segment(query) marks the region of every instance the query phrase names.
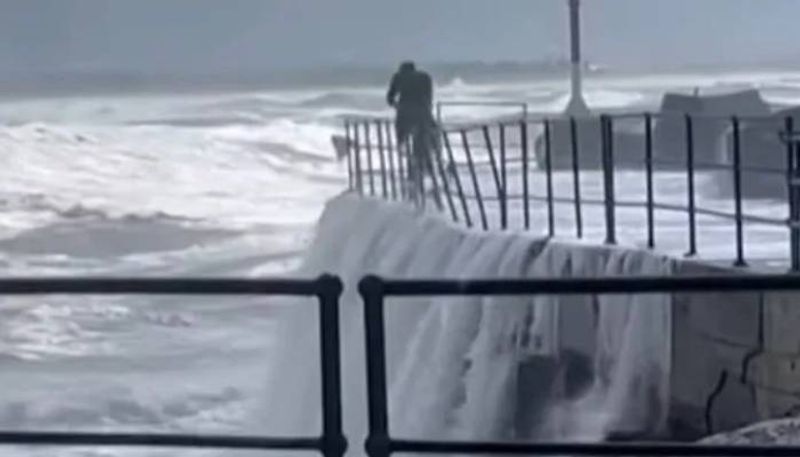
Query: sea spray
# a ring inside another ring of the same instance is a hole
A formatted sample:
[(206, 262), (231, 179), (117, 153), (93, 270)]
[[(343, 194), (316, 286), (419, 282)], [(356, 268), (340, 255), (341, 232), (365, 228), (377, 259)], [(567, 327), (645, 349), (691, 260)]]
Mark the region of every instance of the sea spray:
[[(577, 399), (552, 403), (543, 435), (551, 438), (581, 441), (600, 441), (615, 433), (660, 433), (665, 425), (669, 386), (670, 336), (670, 296), (663, 294), (639, 294), (635, 295), (601, 295), (596, 300), (597, 316), (594, 361), (594, 378), (589, 388)], [(635, 273), (656, 276), (672, 274), (674, 270), (672, 261), (645, 253), (622, 250), (611, 252), (600, 271), (603, 276), (611, 277)], [(589, 265), (588, 261), (577, 261), (578, 265)]]

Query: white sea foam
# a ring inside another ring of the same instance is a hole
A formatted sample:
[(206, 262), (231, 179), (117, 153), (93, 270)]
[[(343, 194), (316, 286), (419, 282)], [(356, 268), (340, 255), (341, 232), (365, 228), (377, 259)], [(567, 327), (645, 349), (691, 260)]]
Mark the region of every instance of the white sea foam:
[[(255, 275), (291, 273), (312, 236), (313, 225), (327, 200), (342, 190), (346, 181), (344, 165), (335, 161), (329, 138), (346, 114), (391, 114), (383, 102), (384, 87), (359, 87), (240, 93), (66, 98), (4, 102), (0, 107), (0, 146), (4, 159), (0, 177), (0, 267), (5, 275)], [(0, 314), (8, 329), (0, 334), (4, 395), (0, 400), (0, 426), (67, 429), (218, 431), (311, 428), (318, 398), (314, 301), (298, 309), (265, 299), (198, 300), (143, 297), (97, 299), (2, 299)], [(587, 396), (550, 406), (546, 432), (555, 437), (573, 429), (592, 439), (620, 426), (619, 417), (659, 417), (658, 410), (629, 408), (664, 391), (662, 335), (656, 330), (642, 336), (640, 322), (658, 330), (668, 323), (658, 309), (624, 301), (600, 302), (604, 332), (580, 342), (560, 322), (561, 301), (543, 296), (535, 299), (427, 299), (391, 301), (388, 310), (393, 431), (401, 435), (505, 436), (516, 404), (528, 405), (513, 380), (518, 362), (569, 348), (601, 347), (595, 357), (607, 373)], [(330, 203), (300, 271), (309, 276), (325, 269), (341, 273), (349, 285), (342, 310), (347, 428), (352, 450), (360, 450), (364, 431), (363, 318), (351, 285), (366, 271), (398, 276), (521, 276), (648, 273), (669, 273), (669, 263), (652, 257), (637, 259), (620, 251), (597, 258), (578, 258), (571, 249), (535, 238), (544, 232), (542, 205), (533, 207), (533, 235), (485, 234), (457, 229), (434, 217), (419, 218), (406, 208), (354, 202), (349, 196)], [(593, 79), (587, 81), (590, 103), (641, 110), (653, 106), (663, 90), (759, 83), (778, 98), (793, 100), (793, 74)], [(510, 84), (453, 84), (439, 91), (443, 100), (525, 100), (532, 111), (553, 110), (568, 87), (564, 81), (533, 81)], [(657, 243), (668, 252), (683, 253), (686, 243), (684, 214), (657, 213)], [(701, 254), (731, 258), (732, 223), (721, 227), (700, 218)], [(759, 231), (747, 226), (748, 255), (783, 253), (786, 231), (781, 227)], [(644, 210), (619, 210), (619, 238), (632, 244), (644, 241)], [(681, 203), (686, 199), (678, 177), (660, 174), (656, 190), (658, 202)], [(603, 241), (602, 206), (585, 206), (584, 222), (588, 243)], [(618, 176), (618, 198), (642, 197), (644, 179), (635, 173)], [(785, 213), (783, 202), (746, 202), (744, 211), (780, 217)], [(556, 221), (561, 237), (572, 237), (572, 205), (558, 204)], [(704, 176), (698, 175), (698, 205), (729, 210), (728, 202), (703, 196)], [(598, 197), (601, 179), (592, 173), (584, 176), (585, 196)], [(128, 455), (132, 450), (66, 451), (58, 455)], [(559, 173), (554, 184), (560, 196), (569, 196), (570, 176)], [(601, 355), (636, 349), (623, 363), (607, 363)], [(479, 119), (499, 113), (476, 106), (458, 114)], [(530, 188), (543, 195), (543, 180), (533, 172)], [(521, 207), (511, 204), (511, 222), (520, 227)], [(520, 181), (517, 168), (508, 168), (514, 192)], [(631, 373), (641, 374), (653, 389), (643, 388)], [(496, 205), (488, 208), (491, 223), (496, 227)], [(589, 301), (578, 301), (577, 310), (591, 308)], [(482, 182), (492, 183), (488, 172), (478, 175)]]

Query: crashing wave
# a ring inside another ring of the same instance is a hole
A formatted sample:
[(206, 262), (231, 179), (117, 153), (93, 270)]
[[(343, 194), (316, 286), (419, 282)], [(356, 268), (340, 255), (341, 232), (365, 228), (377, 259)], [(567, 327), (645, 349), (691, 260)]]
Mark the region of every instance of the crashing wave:
[(90, 210), (77, 206), (62, 213), (64, 217), (45, 225), (27, 230), (5, 239), (0, 240), (0, 252), (29, 255), (66, 255), (72, 258), (96, 258), (117, 257), (135, 254), (181, 250), (197, 245), (231, 236), (234, 232), (213, 228), (205, 228), (194, 224), (188, 225), (180, 219), (156, 214), (151, 216), (127, 215), (117, 218), (108, 216), (105, 212), (98, 210)]
[[(668, 298), (660, 294), (646, 297), (473, 297), (388, 299), (386, 313), (391, 430), (394, 436), (432, 438), (482, 439), (546, 438), (601, 439), (614, 432), (657, 432), (665, 423), (670, 356)], [(300, 274), (311, 276), (327, 271), (341, 275), (347, 285), (341, 310), (346, 434), (353, 444), (365, 436), (363, 320), (360, 303), (352, 287), (365, 274), (373, 273), (395, 278), (502, 278), (614, 276), (638, 273), (663, 275), (672, 273), (671, 261), (643, 252), (571, 246), (519, 234), (471, 232), (454, 226), (434, 215), (421, 217), (406, 206), (344, 196), (329, 202)], [(267, 395), (269, 411), (296, 411), (278, 418), (265, 418), (272, 432), (303, 433), (318, 427), (318, 369), (315, 364), (299, 364), (296, 360), (315, 355), (316, 343), (308, 328), (315, 315), (312, 306), (285, 307), (273, 380)], [(575, 393), (559, 393), (558, 382), (565, 374), (541, 372), (541, 379), (523, 377), (520, 371), (543, 360), (559, 360), (563, 355), (578, 352), (590, 358), (589, 377)], [(560, 324), (569, 317), (570, 327)]]
[(78, 132), (71, 129), (58, 127), (54, 125), (36, 122), (23, 123), (13, 126), (0, 126), (0, 138), (13, 141), (28, 141), (32, 139), (38, 142), (49, 143), (82, 144), (94, 144), (98, 140), (87, 134)]

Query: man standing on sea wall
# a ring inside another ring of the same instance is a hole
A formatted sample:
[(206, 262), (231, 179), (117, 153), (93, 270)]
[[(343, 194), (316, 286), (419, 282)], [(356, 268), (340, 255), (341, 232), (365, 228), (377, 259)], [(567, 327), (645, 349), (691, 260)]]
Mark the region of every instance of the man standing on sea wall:
[(387, 103), (396, 109), (396, 118), (395, 127), (398, 144), (404, 144), (415, 132), (416, 128), (429, 128), (433, 122), (432, 112), (433, 98), (433, 86), (432, 79), (429, 74), (416, 68), (414, 62), (408, 61), (402, 63), (399, 69), (392, 77), (387, 95)]
[[(432, 114), (433, 106), (433, 84), (431, 76), (426, 72), (417, 69), (415, 63), (407, 60), (401, 64), (398, 70), (392, 77), (387, 95), (387, 103), (396, 109), (395, 127), (398, 149), (407, 152), (409, 160), (409, 181), (411, 181), (413, 191), (419, 190), (423, 191), (422, 186), (425, 172), (432, 174), (433, 170), (430, 151), (435, 147), (435, 138), (436, 124)], [(413, 148), (409, 152), (409, 142)]]

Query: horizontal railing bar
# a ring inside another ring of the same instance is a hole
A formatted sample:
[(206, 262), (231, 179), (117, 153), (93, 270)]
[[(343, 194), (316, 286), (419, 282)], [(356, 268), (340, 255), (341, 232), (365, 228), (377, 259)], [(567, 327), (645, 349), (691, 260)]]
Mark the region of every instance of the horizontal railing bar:
[[(743, 214), (740, 219), (744, 222), (749, 222), (770, 225), (776, 225), (785, 226), (787, 223), (787, 219), (770, 218), (761, 216), (749, 215)], [(696, 213), (699, 215), (703, 215), (721, 218), (731, 220), (738, 220), (736, 214), (724, 212), (724, 211), (705, 208), (696, 208)], [(659, 203), (656, 207), (661, 206)]]
[[(785, 176), (788, 171), (775, 168), (755, 166), (743, 166), (740, 168), (743, 173)], [(701, 162), (696, 164), (701, 170), (705, 168), (710, 169), (716, 169), (729, 171), (733, 171), (733, 166), (726, 164), (714, 164), (706, 162)], [(620, 165), (623, 171), (645, 171), (644, 162), (641, 168), (631, 168), (629, 164), (624, 163)], [(680, 166), (680, 162), (664, 161), (653, 161), (654, 165)], [(518, 163), (522, 162), (521, 157), (511, 157), (506, 160), (506, 163)], [(457, 161), (456, 166), (467, 166), (466, 163)], [(488, 160), (475, 163), (483, 165), (489, 164)], [(588, 171), (602, 172), (600, 168)], [(560, 171), (567, 172), (567, 170), (554, 170), (554, 174)], [(543, 172), (543, 170), (534, 170), (536, 171)], [(485, 149), (478, 147), (478, 150)], [(453, 148), (455, 152), (458, 148)], [(658, 169), (654, 172), (658, 174)]]
[[(638, 119), (644, 121), (648, 113), (646, 112), (641, 112), (637, 113), (620, 113), (610, 114), (609, 117), (616, 120), (623, 120)], [(655, 117), (652, 115), (651, 113), (651, 117)]]
[(505, 116), (501, 118), (483, 119), (473, 121), (453, 122), (439, 126), (442, 132), (449, 133), (457, 133), (464, 131), (467, 133), (479, 132), (487, 125), (494, 127), (505, 126), (517, 126), (518, 128), (522, 116)]
[[(744, 173), (776, 175), (785, 176), (787, 171), (774, 168), (754, 166), (743, 166), (740, 170)], [(732, 171), (734, 166), (726, 164), (717, 164), (698, 162), (696, 165), (701, 169), (705, 168)], [(676, 166), (680, 166), (680, 162), (666, 161), (653, 161), (653, 165)], [(522, 159), (519, 157), (509, 157), (505, 163), (521, 163)], [(487, 160), (476, 161), (474, 165), (479, 166), (486, 166), (491, 163)], [(457, 161), (454, 163), (459, 167), (468, 167), (467, 162)], [(624, 168), (625, 171), (630, 171), (639, 170), (638, 168)], [(475, 149), (479, 151), (484, 150), (488, 150), (484, 147), (478, 146)], [(460, 150), (458, 147), (453, 147), (454, 153)], [(361, 172), (369, 175), (369, 171), (365, 170)], [(379, 174), (379, 171), (374, 170), (372, 174)], [(513, 143), (508, 149), (514, 150)], [(599, 168), (591, 171), (601, 172)], [(641, 171), (644, 171), (644, 165), (642, 165)], [(543, 170), (535, 170), (541, 172)]]
[[(740, 168), (743, 173), (775, 175), (786, 175), (787, 171), (784, 169), (754, 165), (744, 165)], [(722, 163), (715, 163), (703, 161), (696, 161), (695, 166), (700, 169), (708, 169), (732, 171), (734, 168), (732, 164)], [(676, 170), (685, 168), (685, 163), (681, 161), (658, 159), (651, 162), (652, 164), (671, 168)], [(376, 153), (388, 150), (386, 146), (375, 143), (360, 142), (359, 146), (366, 148), (372, 148), (375, 154)], [(443, 130), (447, 133), (454, 133), (459, 132), (464, 129), (457, 127), (453, 127), (455, 128)], [(518, 149), (522, 146), (515, 143), (508, 143), (507, 148), (511, 150)], [(481, 152), (488, 149), (480, 144), (476, 144), (473, 149)], [(509, 158), (507, 162), (522, 162), (518, 156), (517, 158)], [(518, 126), (518, 122), (510, 121), (507, 126)], [(464, 162), (457, 162), (457, 165), (467, 166)], [(476, 133), (482, 132), (477, 129), (470, 131)], [(643, 161), (640, 168), (644, 170), (645, 164)], [(453, 151), (459, 151), (460, 147), (454, 147)], [(501, 124), (491, 124), (494, 126)], [(598, 169), (593, 171), (600, 171), (599, 167)]]
[[(776, 168), (753, 165), (747, 165), (740, 168), (743, 173), (763, 174), (786, 176), (787, 171)], [(732, 164), (716, 163), (699, 161), (694, 164), (701, 169), (716, 169), (720, 170), (733, 171), (734, 168)], [(672, 167), (676, 170), (680, 167), (685, 167), (685, 163), (679, 161), (661, 160), (653, 160), (652, 164)], [(514, 163), (521, 162), (520, 156), (507, 159), (507, 163)], [(628, 164), (624, 163), (622, 165), (628, 165), (628, 168), (624, 168), (625, 171), (632, 171), (639, 168), (630, 168)], [(478, 145), (474, 148), (477, 150), (486, 150), (486, 148)], [(466, 166), (467, 164), (462, 162), (455, 163), (460, 166)], [(645, 163), (643, 160), (641, 171), (645, 170)], [(513, 143), (509, 149), (513, 150), (515, 145)], [(601, 172), (600, 168), (591, 171)], [(455, 146), (454, 151), (459, 150)], [(480, 162), (483, 163), (490, 163), (488, 162)]]
[(755, 165), (744, 165), (740, 168), (743, 173), (750, 173), (767, 174), (785, 176), (787, 175), (787, 169), (780, 169), (771, 167), (767, 167)]
[(552, 294), (563, 295), (586, 294), (614, 294), (692, 292), (744, 292), (767, 291), (793, 291), (800, 290), (800, 276), (786, 274), (782, 275), (734, 274), (736, 275), (705, 275), (686, 277), (631, 276), (627, 277), (581, 278), (513, 279), (434, 280), (384, 279), (372, 276), (362, 279), (362, 290), (374, 288), (387, 296), (456, 295), (523, 295)]
[[(743, 215), (741, 220), (748, 222), (779, 226), (786, 226), (788, 222), (787, 219), (771, 218), (761, 216), (747, 215)], [(716, 217), (729, 220), (736, 220), (736, 214), (727, 212), (705, 208), (695, 208), (695, 214)], [(685, 206), (662, 203), (654, 203), (652, 207), (659, 210), (686, 213), (689, 209)], [(647, 203), (642, 201), (629, 201), (619, 200), (615, 202), (615, 207), (624, 208), (647, 208)], [(581, 198), (580, 203), (591, 206), (602, 206), (606, 203), (600, 199)], [(574, 204), (576, 199), (567, 197), (554, 197), (551, 199), (554, 203), (569, 204)], [(529, 200), (541, 202), (548, 202), (548, 197), (534, 194), (529, 196)], [(524, 197), (522, 194), (511, 194), (506, 196), (507, 201), (522, 201)], [(490, 201), (495, 202), (500, 200), (497, 196), (482, 197), (484, 201)], [(465, 194), (465, 198), (469, 200), (475, 200), (478, 198), (473, 194)]]
[(51, 446), (103, 446), (126, 447), (180, 447), (232, 449), (267, 450), (322, 450), (323, 442), (321, 438), (287, 438), (239, 436), (193, 435), (157, 434), (139, 433), (95, 433), (73, 432), (28, 432), (0, 431), (0, 445)]
[(474, 454), (553, 455), (614, 456), (681, 456), (704, 457), (763, 457), (768, 456), (787, 457), (800, 455), (800, 446), (782, 445), (714, 445), (667, 443), (530, 443), (455, 442), (435, 441), (392, 440), (389, 447), (391, 451), (397, 453)]
[(282, 279), (243, 279), (209, 278), (87, 278), (50, 277), (52, 278), (0, 278), (0, 295), (78, 294), (96, 294), (107, 295), (130, 294), (165, 295), (286, 295), (311, 296), (327, 291), (332, 283), (338, 288), (342, 285), (337, 278), (320, 278), (312, 280)]
[(654, 165), (660, 166), (669, 167), (673, 170), (679, 170), (685, 172), (686, 166), (686, 162), (684, 161), (674, 160), (658, 159), (654, 159), (650, 162)]
[[(491, 166), (491, 160), (482, 160), (480, 161), (475, 161), (474, 165), (475, 167), (482, 166), (480, 167), (487, 166)], [(522, 163), (521, 158), (510, 158), (505, 161), (506, 164), (515, 164)], [(455, 165), (460, 168), (468, 168), (469, 164), (464, 162), (456, 161)]]
[(693, 164), (696, 169), (702, 169), (725, 170), (733, 170), (734, 168), (732, 164), (708, 162), (699, 160), (694, 160)]
[[(388, 150), (388, 146), (383, 144), (380, 144), (376, 142), (359, 142), (359, 146), (365, 148), (369, 147), (373, 149), (374, 151), (375, 152)], [(355, 142), (352, 143), (355, 144)], [(378, 154), (373, 154), (376, 155)]]
[(364, 123), (368, 122), (372, 123), (377, 122), (393, 122), (393, 118), (388, 116), (380, 116), (358, 115), (350, 115), (342, 117), (344, 121), (352, 123)]
[[(521, 150), (521, 144), (519, 143), (507, 141), (507, 149), (514, 150)], [(479, 151), (484, 150), (488, 150), (488, 148), (483, 144), (475, 142), (474, 149)], [(454, 146), (453, 149), (455, 151), (459, 151), (463, 150), (463, 147), (458, 146)], [(471, 144), (471, 148), (473, 147)]]
[[(743, 173), (759, 174), (780, 175), (785, 176), (787, 171), (775, 168), (752, 165), (744, 165), (739, 168)], [(730, 171), (734, 171), (734, 166), (731, 164), (704, 162), (706, 161), (696, 161), (695, 166), (701, 169), (713, 169)], [(653, 160), (651, 164), (685, 169), (685, 163), (678, 161), (659, 159), (661, 160)]]
[[(522, 162), (521, 156), (517, 155), (515, 156), (509, 157), (506, 159), (506, 163), (515, 162)], [(517, 152), (521, 151), (519, 147), (514, 147), (514, 145), (507, 145), (507, 151), (511, 152), (512, 151)], [(488, 148), (480, 146), (475, 148), (472, 152), (479, 151), (486, 151), (486, 155), (488, 155)], [(453, 147), (453, 151), (459, 153), (463, 153), (463, 148)], [(458, 164), (463, 165), (468, 165), (463, 162), (457, 161)]]
[(522, 108), (528, 105), (524, 102), (502, 101), (442, 101), (437, 103), (437, 105), (442, 106), (509, 106)]
[[(694, 119), (709, 121), (718, 121), (730, 127), (731, 121), (731, 116), (714, 114), (700, 113), (670, 112), (643, 112), (635, 113), (613, 112), (605, 115), (613, 120), (635, 120), (639, 119), (643, 121), (648, 114), (653, 120), (672, 120), (681, 121), (688, 115)], [(776, 130), (781, 130), (783, 118), (791, 116), (769, 115), (736, 116), (740, 121), (745, 123), (745, 127), (760, 122), (773, 123)], [(570, 118), (565, 116), (555, 116), (551, 114), (539, 113), (528, 111), (528, 115), (524, 121), (530, 124), (540, 124), (546, 121), (564, 121)], [(351, 122), (393, 122), (392, 117), (386, 116), (351, 115), (343, 117), (343, 120)], [(497, 119), (483, 119), (479, 121), (470, 121), (459, 125), (463, 127), (477, 127), (491, 121), (493, 124)], [(600, 115), (594, 115), (575, 118), (584, 121), (599, 121)], [(488, 101), (487, 106), (514, 106), (513, 104), (505, 105), (501, 104), (495, 105)], [(769, 125), (762, 125), (761, 130), (769, 129)], [(517, 107), (522, 107), (525, 105), (520, 103)]]

